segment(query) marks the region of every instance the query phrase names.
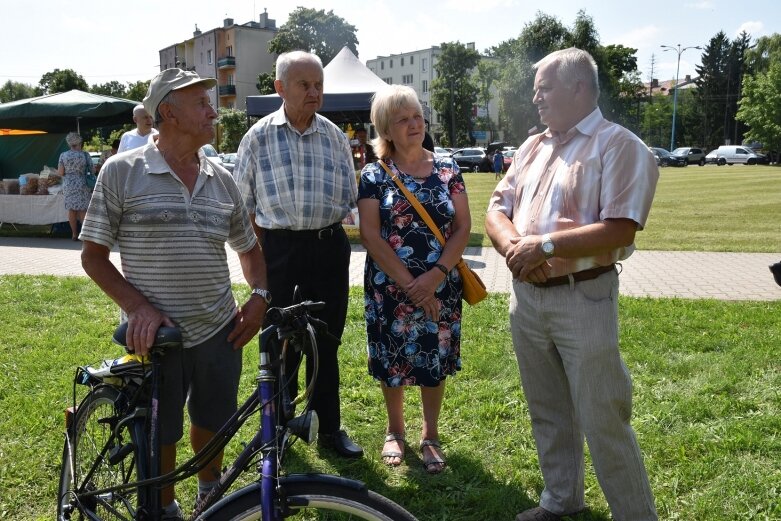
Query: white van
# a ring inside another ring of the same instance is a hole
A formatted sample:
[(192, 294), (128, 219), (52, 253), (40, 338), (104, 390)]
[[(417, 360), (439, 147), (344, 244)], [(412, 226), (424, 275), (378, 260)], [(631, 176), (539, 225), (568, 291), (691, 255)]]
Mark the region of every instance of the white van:
[(750, 148), (745, 146), (729, 145), (723, 145), (707, 154), (705, 162), (714, 163), (718, 165), (733, 164), (737, 163), (742, 164), (754, 165), (761, 161), (761, 156), (757, 154)]

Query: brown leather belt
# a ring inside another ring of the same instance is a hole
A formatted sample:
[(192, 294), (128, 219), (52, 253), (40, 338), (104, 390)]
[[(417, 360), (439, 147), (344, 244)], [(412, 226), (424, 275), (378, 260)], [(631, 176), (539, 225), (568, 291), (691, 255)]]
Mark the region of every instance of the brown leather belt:
[(541, 283), (531, 282), (534, 286), (542, 288), (547, 288), (571, 283), (570, 282), (570, 276), (574, 282), (590, 280), (594, 279), (601, 275), (609, 272), (615, 270), (615, 263), (607, 266), (601, 266), (594, 268), (577, 272), (567, 275), (550, 278)]

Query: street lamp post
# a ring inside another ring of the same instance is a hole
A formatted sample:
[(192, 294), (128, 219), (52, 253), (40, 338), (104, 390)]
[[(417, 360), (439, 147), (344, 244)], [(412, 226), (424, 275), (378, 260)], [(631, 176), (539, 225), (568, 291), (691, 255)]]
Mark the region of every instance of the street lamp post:
[(681, 54), (687, 50), (692, 49), (703, 49), (699, 46), (692, 46), (681, 48), (681, 44), (677, 44), (677, 48), (672, 46), (665, 45), (661, 45), (664, 51), (670, 50), (677, 53), (677, 64), (675, 82), (675, 87), (673, 105), (672, 127), (671, 134), (670, 151), (674, 150), (675, 135), (676, 117), (677, 99), (679, 76), (680, 62)]

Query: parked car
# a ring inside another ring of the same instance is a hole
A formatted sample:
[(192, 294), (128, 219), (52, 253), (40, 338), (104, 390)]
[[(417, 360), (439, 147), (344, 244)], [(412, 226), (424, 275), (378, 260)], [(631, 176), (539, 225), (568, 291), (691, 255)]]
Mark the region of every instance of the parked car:
[(446, 158), (451, 157), (452, 153), (446, 149), (441, 147), (434, 147), (434, 154), (439, 158)]
[(479, 148), (465, 148), (463, 149), (459, 149), (452, 153), (452, 158), (454, 159), (461, 169), (474, 172), (478, 172), (481, 171), (481, 165), (485, 157), (485, 152)]
[(671, 154), (676, 156), (683, 157), (687, 159), (687, 164), (698, 164), (702, 167), (705, 163), (705, 152), (701, 148), (691, 147), (679, 147), (672, 151)]
[(235, 153), (227, 153), (225, 154), (221, 154), (220, 158), (221, 157), (223, 165), (229, 172), (233, 173), (237, 154)]
[(503, 161), (503, 168), (504, 172), (507, 172), (512, 162), (514, 156), (517, 149), (512, 149), (514, 150), (505, 150), (503, 153), (504, 158)]
[(649, 147), (656, 159), (657, 165), (662, 167), (671, 166), (677, 166), (681, 167), (688, 165), (687, 159), (684, 157), (674, 155), (665, 149), (658, 147)]
[(214, 147), (210, 144), (206, 144), (201, 147), (204, 153), (207, 157), (217, 161), (218, 164), (222, 164), (222, 160), (220, 156)]
[(768, 160), (766, 156), (756, 153), (750, 148), (745, 146), (729, 145), (722, 145), (706, 155), (706, 163), (713, 163), (719, 165), (745, 164), (749, 165), (762, 164), (767, 164)]

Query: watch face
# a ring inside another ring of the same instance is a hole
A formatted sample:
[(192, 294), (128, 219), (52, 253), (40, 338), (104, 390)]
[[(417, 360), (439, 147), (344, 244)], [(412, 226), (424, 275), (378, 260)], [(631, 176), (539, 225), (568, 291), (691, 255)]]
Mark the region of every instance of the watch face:
[(553, 243), (549, 241), (547, 241), (543, 243), (542, 248), (545, 253), (548, 254), (552, 253), (554, 249)]

